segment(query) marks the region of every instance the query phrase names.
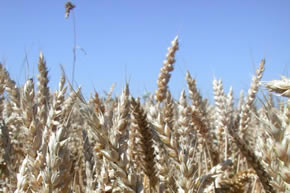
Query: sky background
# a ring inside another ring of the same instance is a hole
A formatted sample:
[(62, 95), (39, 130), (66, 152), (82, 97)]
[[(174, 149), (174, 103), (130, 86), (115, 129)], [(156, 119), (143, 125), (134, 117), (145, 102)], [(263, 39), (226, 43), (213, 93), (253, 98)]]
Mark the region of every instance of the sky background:
[[(265, 81), (279, 79), (281, 75), (289, 76), (290, 66), (290, 0), (195, 0), (148, 0), (144, 1), (128, 0), (73, 0), (76, 7), (73, 12), (75, 18), (77, 46), (85, 51), (78, 49), (75, 76), (76, 83), (82, 86), (83, 92), (87, 98), (96, 89), (102, 96), (104, 91), (108, 91), (113, 84), (117, 83), (114, 94), (119, 95), (127, 80), (133, 96), (141, 96), (148, 91), (153, 93), (157, 86), (156, 82), (169, 46), (176, 35), (179, 36), (179, 49), (176, 55), (175, 67), (169, 85), (174, 96), (178, 97), (181, 90), (187, 87), (184, 77), (187, 70), (197, 81), (197, 85), (204, 97), (212, 98), (212, 82), (214, 78), (223, 80), (226, 93), (232, 85), (237, 97), (241, 89), (248, 90), (251, 79), (261, 59), (266, 57), (266, 68), (263, 79)], [(74, 39), (72, 14), (69, 19), (64, 19), (64, 10), (65, 0), (0, 0), (0, 60), (6, 67), (14, 80), (20, 85), (28, 78), (37, 75), (37, 64), (40, 51), (44, 53), (49, 72), (51, 90), (56, 90), (61, 73), (60, 64), (63, 65), (69, 80), (71, 80)]]

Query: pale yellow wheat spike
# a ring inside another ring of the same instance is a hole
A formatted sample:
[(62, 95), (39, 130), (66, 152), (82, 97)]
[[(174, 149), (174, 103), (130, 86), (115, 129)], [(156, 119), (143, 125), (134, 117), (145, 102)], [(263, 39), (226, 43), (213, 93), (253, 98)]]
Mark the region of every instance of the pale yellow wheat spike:
[(1, 146), (0, 155), (0, 166), (2, 173), (1, 177), (0, 175), (0, 180), (5, 180), (5, 178), (10, 177), (8, 178), (12, 179), (17, 176), (14, 175), (16, 175), (13, 170), (13, 165), (16, 160), (14, 162), (13, 159), (17, 159), (17, 158), (14, 153), (14, 149), (11, 143), (11, 139), (10, 139), (8, 127), (5, 125), (4, 121), (1, 121), (0, 124), (0, 148)]
[[(192, 134), (191, 119), (191, 109), (188, 105), (186, 99), (185, 91), (183, 89), (180, 95), (178, 107), (178, 118), (177, 122), (179, 138), (179, 142), (178, 167), (179, 171), (177, 183), (179, 193), (180, 192), (189, 192), (193, 190), (195, 188), (193, 179), (197, 169), (196, 164), (194, 160), (195, 155), (194, 154), (195, 150), (195, 146), (193, 145), (193, 141), (194, 139)], [(207, 165), (207, 161), (205, 158), (205, 165)]]
[(34, 118), (34, 113), (35, 113), (33, 108), (34, 104), (34, 86), (33, 79), (28, 79), (24, 85), (24, 88), (22, 94), (21, 101), (21, 105), (22, 109), (24, 112), (24, 123), (25, 127), (29, 128), (29, 127), (31, 123)]
[(237, 144), (244, 157), (245, 157), (247, 161), (253, 168), (256, 172), (261, 182), (264, 189), (267, 193), (276, 193), (276, 191), (270, 182), (271, 182), (271, 177), (267, 171), (263, 166), (262, 161), (257, 157), (255, 153), (249, 145), (250, 144), (247, 144), (248, 141), (249, 140), (240, 138), (238, 134), (232, 129), (229, 129), (229, 133)]
[(55, 132), (52, 132), (49, 138), (45, 160), (45, 167), (40, 173), (41, 178), (42, 176), (43, 182), (41, 192), (56, 192), (54, 193), (68, 192), (69, 185), (72, 178), (71, 171), (72, 163), (70, 157), (70, 155), (67, 144), (68, 140), (67, 135), (67, 128), (63, 125), (60, 124)]
[(262, 60), (261, 61), (259, 67), (256, 71), (256, 73), (253, 77), (252, 80), (251, 85), (248, 91), (248, 95), (244, 104), (242, 107), (240, 115), (239, 130), (243, 139), (244, 134), (245, 135), (249, 125), (249, 123), (251, 119), (251, 112), (250, 112), (252, 107), (257, 93), (259, 88), (261, 79), (264, 71), (265, 61), (265, 59), (264, 59)]
[(5, 97), (3, 96), (5, 89), (5, 70), (3, 66), (4, 65), (0, 63), (0, 117), (4, 116), (3, 115), (4, 107), (4, 101)]
[(173, 128), (174, 130), (174, 112), (175, 108), (173, 98), (172, 100), (171, 95), (168, 91), (166, 98), (163, 108), (163, 110), (157, 103), (156, 105), (152, 104), (148, 107), (148, 119), (153, 126), (163, 144), (166, 149), (166, 153), (168, 154), (169, 158), (175, 160), (173, 161), (178, 161), (178, 145), (176, 137)]
[(216, 78), (213, 82), (214, 97), (215, 101), (216, 109), (216, 124), (217, 134), (219, 146), (221, 152), (224, 151), (224, 154), (221, 155), (222, 160), (227, 160), (228, 158), (228, 145), (227, 147), (228, 142), (227, 131), (229, 124), (227, 120), (227, 103), (223, 87), (222, 81), (221, 80), (217, 81)]
[(145, 191), (149, 191), (154, 190), (155, 187), (157, 183), (156, 160), (154, 151), (153, 142), (153, 137), (151, 129), (148, 124), (146, 114), (140, 104), (139, 100), (135, 100), (133, 97), (130, 104), (132, 125), (131, 127), (134, 127), (134, 129), (136, 133), (136, 152), (135, 156), (137, 163), (137, 169), (145, 174), (143, 183)]
[(274, 92), (282, 96), (289, 97), (290, 97), (290, 78), (288, 78), (283, 76), (282, 75), (281, 80), (273, 80), (266, 83), (265, 82), (265, 87), (271, 91), (272, 92)]
[(21, 101), (21, 106), (23, 114), (22, 119), (23, 124), (22, 129), (25, 133), (25, 139), (28, 142), (23, 144), (25, 153), (29, 155), (33, 158), (36, 158), (37, 154), (37, 152), (41, 144), (41, 130), (38, 126), (37, 117), (36, 118), (35, 100), (35, 96), (33, 79), (30, 79), (26, 81), (22, 94)]
[(26, 157), (23, 161), (21, 165), (18, 173), (17, 174), (17, 188), (15, 192), (16, 193), (28, 193), (29, 185), (29, 171), (27, 167), (28, 162), (28, 158)]
[(166, 56), (166, 60), (163, 62), (163, 66), (159, 75), (157, 82), (158, 89), (155, 92), (155, 96), (156, 100), (160, 103), (165, 99), (168, 88), (168, 83), (170, 79), (170, 72), (174, 69), (173, 65), (175, 62), (175, 54), (179, 47), (178, 44), (178, 36), (176, 36), (174, 40), (173, 40), (171, 44), (172, 44), (171, 47), (168, 48), (168, 52)]
[(40, 124), (41, 129), (43, 129), (46, 124), (48, 113), (49, 98), (50, 96), (48, 85), (49, 80), (48, 79), (48, 73), (46, 65), (46, 62), (42, 53), (41, 51), (39, 58), (38, 67), (39, 73), (37, 77), (38, 79), (38, 83), (37, 88), (38, 86), (37, 97), (37, 104), (38, 102), (37, 109), (37, 114)]
[(251, 169), (247, 170), (245, 170), (238, 173), (233, 177), (231, 178), (222, 179), (219, 185), (221, 186), (220, 190), (222, 190), (226, 191), (230, 193), (243, 193), (245, 190), (248, 184), (254, 179), (255, 179), (256, 175), (255, 171)]
[(119, 149), (119, 152), (124, 151), (125, 142), (125, 138), (124, 138), (127, 133), (128, 130), (126, 129), (128, 124), (129, 112), (129, 88), (127, 84), (123, 90), (122, 93), (118, 102), (117, 110), (115, 114), (117, 115), (113, 118), (112, 141), (111, 139), (112, 143), (115, 148)]

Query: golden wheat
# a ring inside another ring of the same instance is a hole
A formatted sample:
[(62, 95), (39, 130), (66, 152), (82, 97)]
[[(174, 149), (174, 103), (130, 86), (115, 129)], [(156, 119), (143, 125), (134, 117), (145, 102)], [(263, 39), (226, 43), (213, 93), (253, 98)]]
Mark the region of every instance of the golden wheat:
[[(75, 90), (66, 81), (64, 71), (60, 79), (58, 89), (51, 94), (48, 87), (48, 73), (43, 54), (39, 54), (37, 86), (35, 90), (33, 78), (28, 80), (22, 86), (18, 86), (10, 77), (4, 67), (0, 64), (0, 147), (0, 192), (31, 193), (35, 192), (48, 193), (94, 193), (114, 192), (137, 193), (142, 192), (155, 193), (231, 193), (236, 192), (243, 193), (290, 192), (290, 158), (289, 154), (290, 102), (283, 102), (269, 93), (260, 106), (255, 103), (266, 60), (261, 61), (245, 99), (242, 92), (238, 103), (234, 103), (233, 88), (226, 94), (221, 80), (213, 80), (213, 89), (215, 104), (211, 104), (201, 96), (195, 81), (187, 71), (185, 78), (189, 89), (181, 92), (179, 100), (173, 99), (168, 84), (178, 46), (178, 39), (174, 38), (157, 81), (157, 91), (142, 102), (130, 94), (129, 87), (126, 83), (120, 96), (113, 96), (114, 85), (105, 98), (96, 93), (87, 101), (82, 97), (80, 88)], [(284, 77), (279, 81), (270, 81), (265, 84), (266, 88), (283, 96), (289, 97), (289, 79)]]

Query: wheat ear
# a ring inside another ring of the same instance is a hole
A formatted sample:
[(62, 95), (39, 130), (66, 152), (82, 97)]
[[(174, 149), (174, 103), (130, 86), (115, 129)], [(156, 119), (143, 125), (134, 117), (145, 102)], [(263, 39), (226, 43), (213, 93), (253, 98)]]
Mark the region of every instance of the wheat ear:
[(249, 145), (246, 144), (244, 140), (239, 137), (232, 128), (230, 129), (229, 130), (229, 134), (233, 137), (239, 148), (242, 153), (248, 162), (253, 167), (257, 174), (263, 186), (264, 190), (268, 193), (273, 193), (277, 192), (275, 190), (270, 183), (271, 182), (271, 178), (269, 174), (266, 171), (258, 157), (255, 154), (249, 146)]
[(174, 124), (174, 103), (170, 93), (169, 91), (166, 96), (166, 100), (162, 109), (158, 104), (156, 105), (152, 104), (149, 108), (148, 117), (148, 119), (153, 126), (163, 144), (165, 145), (166, 151), (169, 157), (175, 161), (178, 161), (178, 147), (177, 140), (174, 134), (173, 128)]
[(41, 192), (46, 192), (50, 193), (54, 192), (59, 193), (68, 191), (68, 187), (72, 176), (71, 173), (72, 162), (71, 161), (70, 156), (67, 145), (68, 138), (67, 137), (67, 128), (65, 128), (65, 125), (58, 125), (57, 131), (52, 132), (49, 138), (48, 147), (45, 159), (46, 164), (44, 170), (40, 172), (40, 176), (41, 176), (43, 180), (43, 184)]
[(4, 65), (0, 63), (0, 117), (3, 117), (4, 105), (4, 101), (5, 97), (3, 96), (5, 89), (5, 70), (3, 66)]
[(29, 185), (29, 172), (27, 168), (28, 160), (27, 156), (23, 161), (20, 167), (19, 172), (17, 175), (17, 190), (16, 188), (15, 193), (28, 193)]
[(48, 85), (49, 80), (48, 79), (48, 73), (46, 65), (46, 62), (42, 53), (41, 51), (39, 59), (38, 66), (39, 75), (37, 76), (38, 80), (37, 102), (38, 103), (37, 108), (37, 117), (39, 117), (40, 125), (41, 129), (42, 127), (43, 129), (46, 124), (48, 113), (47, 115), (48, 109), (49, 99), (50, 95)]
[(227, 117), (227, 104), (226, 97), (224, 92), (223, 85), (221, 80), (217, 81), (218, 80), (214, 79), (213, 84), (214, 96), (216, 108), (216, 112), (217, 120), (216, 122), (217, 126), (217, 133), (218, 141), (220, 149), (220, 152), (224, 151), (224, 156), (220, 156), (225, 160), (229, 159), (228, 158), (228, 145), (227, 147), (228, 141), (228, 132), (227, 132), (229, 124), (229, 120)]
[(289, 97), (290, 97), (290, 78), (288, 78), (283, 76), (282, 75), (281, 80), (274, 80), (270, 81), (265, 84), (265, 87), (271, 91), (272, 92), (274, 92), (282, 96)]
[(157, 182), (156, 170), (155, 161), (155, 156), (153, 144), (153, 138), (151, 129), (148, 124), (146, 115), (144, 111), (141, 106), (139, 101), (132, 98), (130, 108), (131, 106), (131, 118), (132, 122), (131, 123), (131, 127), (135, 127), (134, 128), (136, 132), (136, 137), (138, 138), (137, 143), (136, 153), (137, 153), (136, 157), (139, 161), (137, 166), (138, 166), (145, 175), (144, 178), (144, 187), (145, 191), (147, 191), (151, 192), (155, 186)]
[(10, 176), (11, 178), (14, 174), (14, 172), (11, 167), (13, 163), (11, 159), (13, 159), (13, 147), (11, 143), (11, 140), (9, 135), (9, 131), (7, 127), (4, 122), (5, 121), (1, 121), (0, 124), (0, 141), (1, 153), (0, 151), (1, 158), (0, 167), (3, 174), (3, 176), (1, 176), (1, 178)]
[[(186, 99), (185, 91), (183, 89), (180, 95), (178, 107), (178, 117), (177, 122), (179, 129), (178, 128), (179, 140), (179, 153), (178, 157), (179, 159), (178, 166), (180, 174), (180, 175), (177, 182), (178, 190), (178, 191), (183, 192), (188, 192), (192, 191), (195, 187), (194, 186), (194, 182), (193, 178), (197, 168), (195, 163), (194, 156), (195, 148), (193, 144), (194, 138), (192, 134), (191, 119), (191, 109), (188, 105)], [(207, 162), (207, 160), (204, 161)]]
[(39, 128), (37, 119), (35, 115), (36, 113), (35, 97), (34, 92), (34, 86), (33, 79), (29, 79), (25, 83), (21, 99), (21, 107), (23, 112), (22, 121), (23, 123), (22, 130), (25, 131), (25, 136), (27, 141), (24, 145), (26, 149), (25, 148), (25, 153), (35, 159), (37, 155), (36, 155), (39, 148), (41, 144), (41, 129)]
[(221, 188), (218, 189), (225, 191), (232, 193), (239, 192), (241, 192), (241, 193), (245, 191), (246, 184), (250, 182), (251, 182), (252, 179), (255, 179), (256, 175), (255, 171), (251, 169), (249, 169), (247, 170), (241, 171), (238, 173), (233, 176), (235, 177), (230, 178), (222, 179), (220, 183)]
[(256, 71), (256, 72), (255, 76), (253, 76), (251, 85), (249, 90), (248, 91), (248, 95), (246, 99), (245, 103), (242, 107), (242, 112), (241, 110), (240, 117), (239, 130), (243, 138), (247, 129), (249, 125), (248, 125), (250, 121), (250, 111), (254, 102), (260, 83), (264, 70), (265, 63), (265, 59), (263, 59), (260, 63), (259, 67)]
[(168, 83), (170, 79), (170, 72), (174, 69), (173, 65), (175, 62), (175, 54), (178, 49), (178, 37), (176, 36), (174, 40), (173, 40), (171, 44), (172, 44), (171, 47), (168, 48), (168, 52), (166, 56), (166, 60), (163, 62), (163, 66), (159, 75), (157, 83), (158, 87), (158, 88), (155, 92), (155, 96), (157, 101), (160, 103), (165, 99), (168, 88)]

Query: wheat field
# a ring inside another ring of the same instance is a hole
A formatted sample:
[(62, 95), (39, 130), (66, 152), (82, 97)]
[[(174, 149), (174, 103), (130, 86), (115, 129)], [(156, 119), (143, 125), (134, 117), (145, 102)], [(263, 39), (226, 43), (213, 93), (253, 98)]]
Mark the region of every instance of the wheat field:
[[(60, 77), (58, 90), (52, 91), (48, 88), (48, 72), (43, 54), (39, 56), (37, 84), (31, 78), (21, 86), (17, 86), (1, 63), (0, 68), (0, 114), (1, 118), (0, 127), (0, 191), (7, 193), (13, 192), (20, 193), (107, 193), (111, 192), (140, 193), (237, 193), (290, 192), (290, 145), (288, 148), (290, 129), (290, 101), (285, 99), (290, 96), (290, 79), (286, 77), (263, 83), (261, 81), (265, 66), (265, 60), (262, 60), (253, 77), (246, 95), (241, 92), (238, 103), (234, 105), (234, 96), (232, 87), (226, 94), (221, 80), (213, 80), (214, 104), (210, 104), (207, 99), (201, 96), (195, 79), (187, 72), (185, 78), (188, 87), (181, 92), (179, 99), (174, 99), (171, 95), (168, 85), (175, 61), (175, 54), (178, 49), (178, 38), (176, 37), (169, 48), (158, 78), (156, 92), (143, 100), (130, 94), (129, 85), (126, 84), (120, 96), (113, 96), (113, 89), (103, 98), (96, 91), (89, 100), (85, 100), (80, 89), (73, 89), (64, 74)], [(261, 86), (270, 90), (261, 98), (256, 95)]]

